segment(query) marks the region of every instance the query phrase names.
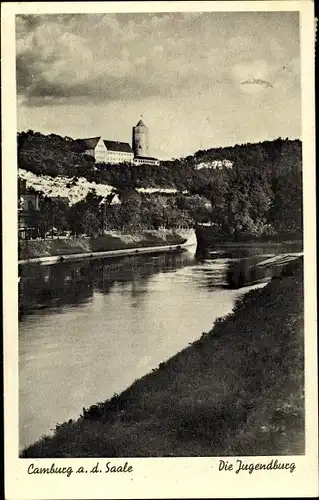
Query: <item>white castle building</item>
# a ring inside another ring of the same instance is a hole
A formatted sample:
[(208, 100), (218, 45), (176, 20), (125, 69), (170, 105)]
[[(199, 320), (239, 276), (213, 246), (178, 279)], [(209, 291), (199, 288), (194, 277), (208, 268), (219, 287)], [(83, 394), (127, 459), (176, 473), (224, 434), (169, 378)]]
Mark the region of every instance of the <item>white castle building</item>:
[(107, 163), (112, 164), (127, 163), (139, 165), (159, 165), (159, 160), (149, 155), (149, 131), (141, 119), (134, 128), (133, 126), (132, 141), (132, 148), (129, 143), (106, 140), (101, 137), (97, 137), (84, 139), (80, 139), (77, 141), (81, 146), (83, 150), (83, 154), (87, 154), (95, 158), (96, 163)]

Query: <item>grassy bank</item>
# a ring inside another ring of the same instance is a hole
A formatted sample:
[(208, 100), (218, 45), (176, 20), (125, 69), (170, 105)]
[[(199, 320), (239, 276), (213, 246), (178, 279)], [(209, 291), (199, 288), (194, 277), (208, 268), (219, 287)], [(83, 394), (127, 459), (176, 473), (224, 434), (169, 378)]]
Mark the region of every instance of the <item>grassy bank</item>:
[(238, 301), (232, 314), (217, 322), (209, 333), (203, 334), (200, 339), (136, 382), (122, 393), (105, 402), (97, 404), (84, 411), (80, 419), (57, 426), (53, 437), (45, 437), (24, 450), (22, 457), (110, 457), (270, 455), (303, 454), (304, 450), (303, 291), (303, 271), (301, 262), (291, 275), (275, 279), (263, 289), (251, 291)]
[(191, 234), (191, 230), (183, 230), (166, 229), (162, 230), (137, 231), (133, 234), (126, 234), (114, 231), (96, 238), (83, 237), (73, 238), (61, 238), (41, 240), (24, 240), (19, 242), (19, 259), (28, 259), (32, 258), (85, 253), (93, 252), (119, 250), (124, 249), (175, 244), (183, 244)]

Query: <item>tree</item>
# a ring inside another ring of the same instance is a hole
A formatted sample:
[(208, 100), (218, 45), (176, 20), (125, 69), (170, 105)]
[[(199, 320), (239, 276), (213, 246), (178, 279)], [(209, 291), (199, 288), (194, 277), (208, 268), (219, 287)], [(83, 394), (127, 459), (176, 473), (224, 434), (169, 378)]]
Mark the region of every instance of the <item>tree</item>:
[(141, 207), (142, 203), (142, 199), (140, 195), (135, 191), (130, 190), (122, 192), (121, 217), (122, 227), (129, 228), (135, 230), (141, 228), (142, 224), (141, 218), (142, 214)]
[(299, 235), (302, 233), (303, 223), (302, 198), (302, 174), (298, 168), (295, 166), (287, 170), (278, 172), (273, 179), (273, 191), (274, 195), (272, 204), (270, 208), (269, 217), (269, 221), (278, 233), (290, 233)]
[(83, 233), (91, 237), (97, 237), (100, 231), (101, 227), (101, 223), (99, 218), (96, 212), (91, 211), (93, 210), (87, 209), (84, 214), (81, 222), (82, 222)]
[(212, 208), (210, 200), (198, 194), (194, 195), (188, 196), (181, 195), (176, 198), (176, 206), (181, 210), (186, 211), (190, 219), (197, 223), (204, 222), (209, 222), (212, 217)]

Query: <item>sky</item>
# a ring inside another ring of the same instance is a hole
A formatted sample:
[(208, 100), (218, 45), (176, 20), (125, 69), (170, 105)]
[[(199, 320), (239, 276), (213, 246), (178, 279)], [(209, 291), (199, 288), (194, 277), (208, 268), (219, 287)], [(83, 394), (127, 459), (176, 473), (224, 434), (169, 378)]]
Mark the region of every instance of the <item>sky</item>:
[(301, 113), (299, 23), (299, 12), (204, 12), (172, 13), (26, 15), (16, 15), (16, 66), (18, 131), (31, 129), (46, 134), (54, 133), (75, 138), (101, 136), (105, 139), (131, 143), (133, 126), (142, 118), (149, 130), (151, 154), (162, 159), (186, 156), (202, 149), (274, 139), (280, 137), (297, 138), (301, 136)]

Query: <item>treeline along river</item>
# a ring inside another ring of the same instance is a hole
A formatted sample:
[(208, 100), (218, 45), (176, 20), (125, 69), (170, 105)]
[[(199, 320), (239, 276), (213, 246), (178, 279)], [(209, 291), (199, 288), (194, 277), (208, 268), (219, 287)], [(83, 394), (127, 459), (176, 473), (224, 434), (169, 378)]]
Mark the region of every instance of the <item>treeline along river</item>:
[(275, 254), (278, 248), (259, 248), (255, 248), (207, 251), (204, 256), (194, 256), (188, 253), (128, 257), (116, 260), (101, 260), (45, 266), (22, 267), (20, 271), (19, 294), (20, 319), (19, 324), (19, 440), (21, 448), (32, 443), (55, 428), (56, 424), (78, 417), (84, 409), (119, 392), (198, 338), (202, 333), (210, 330), (215, 320), (231, 312), (236, 300), (251, 288), (231, 289), (227, 282), (227, 272), (236, 263), (241, 264), (246, 259), (256, 262)]

